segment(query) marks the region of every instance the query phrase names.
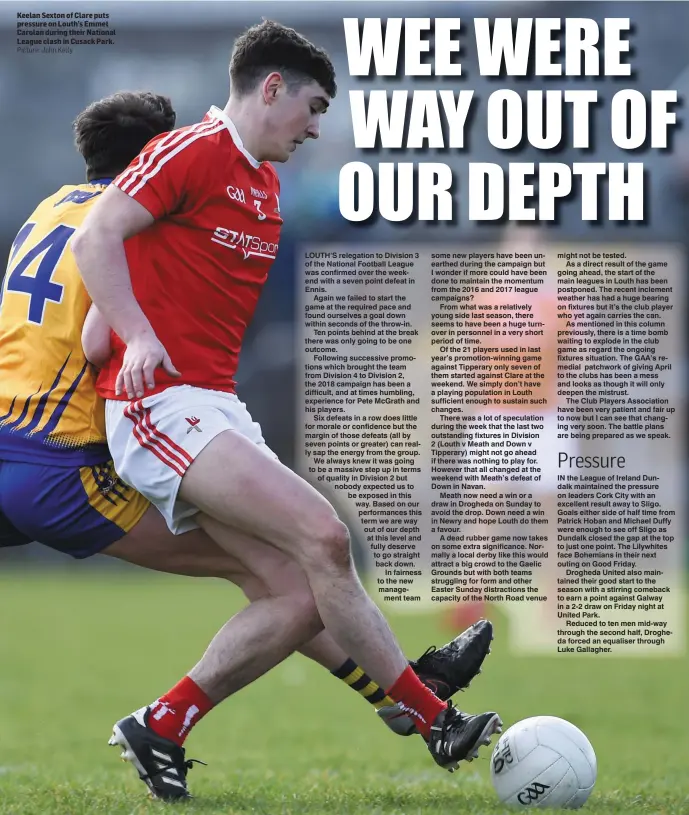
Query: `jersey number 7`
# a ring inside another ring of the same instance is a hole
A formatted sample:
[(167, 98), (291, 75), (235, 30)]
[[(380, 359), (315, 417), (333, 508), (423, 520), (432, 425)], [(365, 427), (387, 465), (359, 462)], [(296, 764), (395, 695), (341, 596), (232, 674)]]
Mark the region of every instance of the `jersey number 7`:
[[(26, 223), (16, 237), (11, 250), (5, 291), (23, 293), (29, 295), (28, 314), (28, 322), (42, 324), (46, 301), (61, 303), (64, 287), (52, 280), (52, 276), (69, 239), (76, 228), (64, 225), (58, 225), (29, 250), (13, 268), (11, 264), (34, 228), (35, 223)], [(34, 275), (26, 274), (27, 268), (43, 254)]]

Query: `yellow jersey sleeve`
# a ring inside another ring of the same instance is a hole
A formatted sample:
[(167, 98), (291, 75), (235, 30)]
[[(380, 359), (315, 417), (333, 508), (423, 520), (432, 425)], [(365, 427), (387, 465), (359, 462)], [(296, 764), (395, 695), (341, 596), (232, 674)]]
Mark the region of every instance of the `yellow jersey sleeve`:
[(64, 187), (40, 204), (19, 231), (12, 245), (2, 287), (0, 306), (0, 459), (81, 466), (101, 462), (109, 457), (106, 444), (103, 403), (95, 391), (95, 377), (82, 351), (81, 333), (90, 302), (70, 248), (70, 240), (96, 199), (106, 188), (104, 184), (85, 184)]

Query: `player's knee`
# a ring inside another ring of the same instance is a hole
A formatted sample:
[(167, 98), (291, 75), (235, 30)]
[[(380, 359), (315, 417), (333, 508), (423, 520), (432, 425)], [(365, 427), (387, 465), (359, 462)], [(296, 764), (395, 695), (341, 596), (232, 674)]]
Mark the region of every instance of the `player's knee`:
[(345, 524), (334, 515), (317, 524), (314, 530), (313, 551), (311, 557), (317, 559), (320, 564), (326, 564), (341, 569), (348, 569), (351, 564), (351, 548), (349, 531)]

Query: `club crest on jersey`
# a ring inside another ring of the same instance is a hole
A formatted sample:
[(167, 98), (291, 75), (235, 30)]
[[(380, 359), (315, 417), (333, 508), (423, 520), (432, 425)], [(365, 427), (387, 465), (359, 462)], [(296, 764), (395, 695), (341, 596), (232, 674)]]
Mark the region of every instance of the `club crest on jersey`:
[(245, 260), (252, 256), (267, 258), (274, 260), (276, 256), (278, 248), (277, 242), (271, 242), (263, 240), (258, 236), (249, 234), (244, 231), (240, 232), (222, 227), (217, 227), (211, 240), (216, 243), (231, 249), (242, 252)]
[(199, 418), (193, 416), (191, 417), (185, 417), (185, 419), (190, 426), (187, 431), (187, 435), (193, 430), (198, 432), (202, 432), (202, 429), (198, 426), (200, 422)]

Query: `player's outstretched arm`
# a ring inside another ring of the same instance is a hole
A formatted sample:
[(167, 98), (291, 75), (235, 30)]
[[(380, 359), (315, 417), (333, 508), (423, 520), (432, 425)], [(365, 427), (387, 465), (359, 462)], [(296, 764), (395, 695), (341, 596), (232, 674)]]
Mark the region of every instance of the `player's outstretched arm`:
[(110, 333), (110, 327), (104, 319), (95, 305), (92, 305), (87, 315), (82, 332), (82, 345), (87, 361), (97, 368), (101, 368), (109, 359), (112, 351)]
[(155, 221), (148, 210), (121, 190), (111, 185), (93, 207), (72, 239), (72, 251), (88, 292), (105, 321), (127, 345), (122, 368), (117, 378), (116, 387), (118, 394), (124, 390), (130, 399), (143, 396), (145, 387), (151, 388), (155, 385), (154, 370), (161, 365), (171, 376), (179, 375), (134, 296), (124, 246), (125, 240), (149, 227)]
[(106, 321), (127, 344), (137, 336), (149, 334), (154, 335), (151, 325), (133, 295), (124, 246), (125, 240), (149, 227), (153, 222), (153, 217), (143, 206), (115, 187), (110, 186), (93, 206), (81, 226), (76, 232), (71, 243), (72, 251), (89, 294)]

